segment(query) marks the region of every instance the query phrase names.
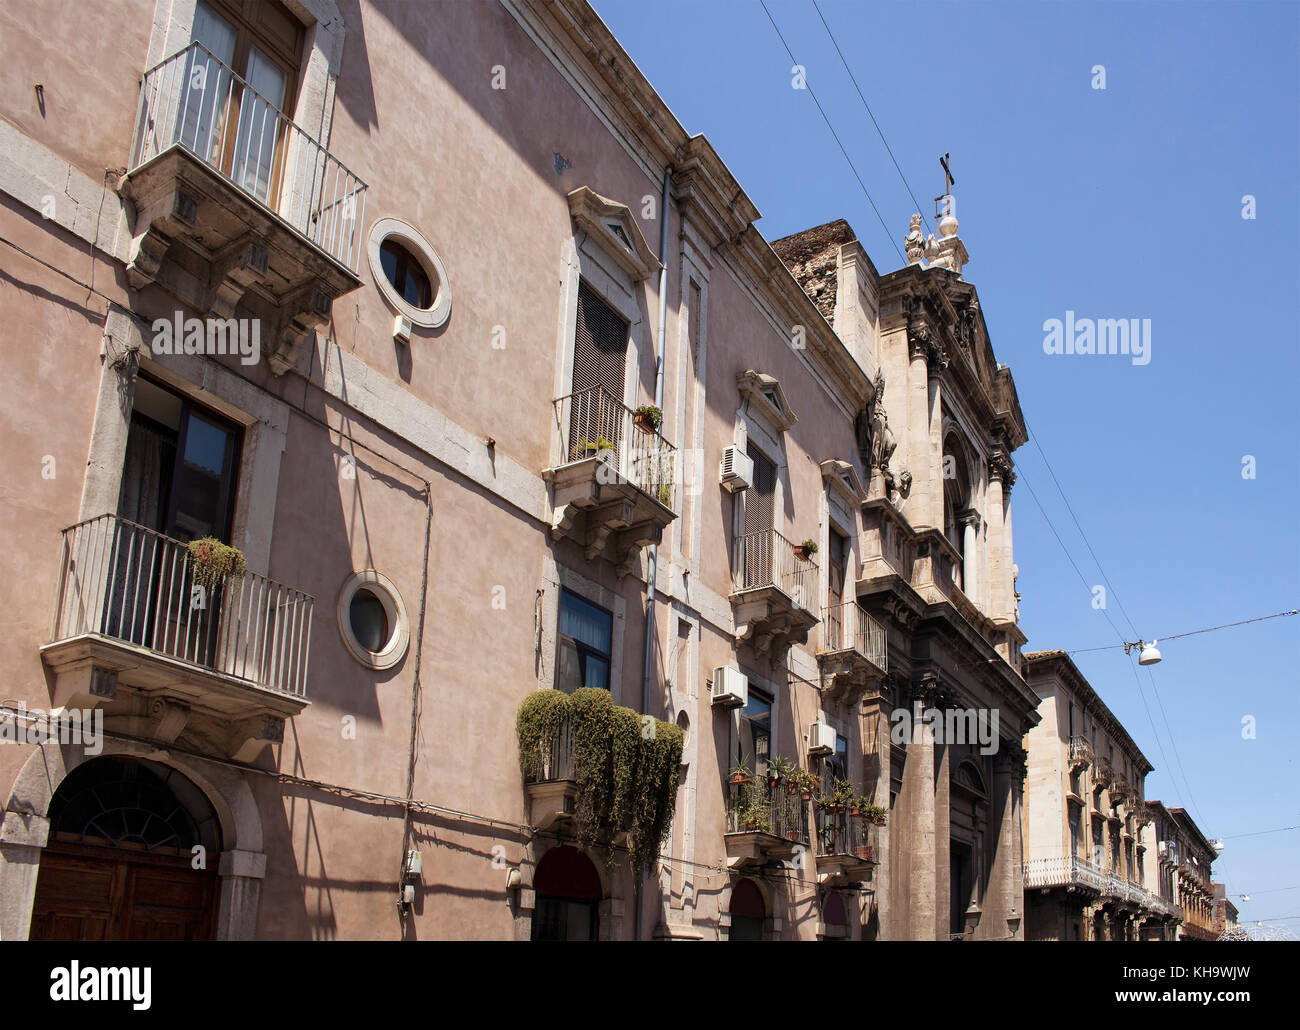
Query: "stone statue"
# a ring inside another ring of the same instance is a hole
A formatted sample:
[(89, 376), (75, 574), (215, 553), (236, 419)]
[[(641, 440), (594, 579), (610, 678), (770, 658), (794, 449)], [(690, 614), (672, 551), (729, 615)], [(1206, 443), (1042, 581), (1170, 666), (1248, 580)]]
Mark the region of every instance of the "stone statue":
[(865, 467), (869, 470), (878, 469), (886, 472), (897, 443), (889, 427), (883, 401), (885, 382), (882, 371), (878, 369), (874, 383), (875, 391), (871, 404), (857, 416), (855, 427), (859, 453)]
[(909, 263), (919, 263), (925, 255), (925, 241), (921, 231), (922, 217), (920, 213), (914, 213), (910, 220), (909, 231), (905, 239), (905, 253)]

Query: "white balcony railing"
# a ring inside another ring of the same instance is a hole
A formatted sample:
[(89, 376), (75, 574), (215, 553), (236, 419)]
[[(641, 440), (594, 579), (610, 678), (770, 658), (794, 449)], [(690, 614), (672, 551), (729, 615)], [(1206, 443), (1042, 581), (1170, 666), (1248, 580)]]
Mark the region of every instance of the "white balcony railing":
[(197, 41), (144, 73), (130, 163), (131, 172), (172, 147), (187, 150), (281, 219), (322, 251), (354, 273), (358, 273), (367, 186), (311, 136)]
[(809, 558), (799, 558), (795, 545), (773, 528), (739, 537), (737, 542), (736, 589), (740, 591), (774, 586), (788, 596), (798, 607), (811, 611), (811, 603), (817, 584), (818, 565)]
[(1027, 861), (1024, 865), (1024, 887), (1029, 888), (1041, 888), (1083, 886), (1102, 894), (1108, 886), (1108, 875), (1093, 862), (1076, 856), (1062, 855)]
[(852, 650), (864, 656), (883, 672), (887, 672), (887, 654), (885, 630), (861, 605), (854, 601), (823, 608), (822, 621), (824, 636), (824, 651), (831, 652)]
[(86, 635), (105, 636), (153, 653), (250, 682), (292, 697), (305, 697), (313, 597), (253, 573), (217, 577), (206, 583), (197, 575), (186, 544), (120, 518), (106, 514), (64, 529), (62, 566), (51, 630), (51, 643)]
[(641, 427), (634, 412), (603, 388), (594, 387), (557, 399), (554, 404), (561, 465), (593, 458), (603, 461), (607, 468), (671, 510), (675, 511), (676, 449), (655, 430)]

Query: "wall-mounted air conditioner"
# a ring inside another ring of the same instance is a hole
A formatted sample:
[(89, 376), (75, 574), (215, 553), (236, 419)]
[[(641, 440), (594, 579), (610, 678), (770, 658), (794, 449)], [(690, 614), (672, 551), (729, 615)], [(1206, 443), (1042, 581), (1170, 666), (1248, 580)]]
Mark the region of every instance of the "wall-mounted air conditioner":
[(733, 493), (749, 488), (752, 484), (754, 467), (752, 459), (738, 446), (730, 445), (725, 447), (720, 465), (720, 484)]
[(711, 696), (713, 704), (729, 708), (743, 707), (747, 704), (748, 694), (748, 677), (736, 669), (728, 667), (720, 667), (713, 670)]
[(831, 725), (819, 722), (815, 722), (810, 726), (808, 751), (810, 755), (818, 755), (835, 754), (837, 732)]

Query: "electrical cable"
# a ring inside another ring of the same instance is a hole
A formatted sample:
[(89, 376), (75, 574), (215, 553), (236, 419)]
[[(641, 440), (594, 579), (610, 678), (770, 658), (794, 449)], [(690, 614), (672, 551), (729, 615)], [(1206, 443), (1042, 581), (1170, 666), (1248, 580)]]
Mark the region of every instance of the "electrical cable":
[[(844, 156), (877, 218), (885, 232), (886, 237), (897, 254), (902, 264), (907, 265), (905, 257), (895, 242), (885, 221), (866, 187), (864, 182), (839, 136), (812, 88), (805, 79), (804, 85)], [(764, 0), (759, 1), (794, 66), (798, 66), (798, 62), (771, 14)]]

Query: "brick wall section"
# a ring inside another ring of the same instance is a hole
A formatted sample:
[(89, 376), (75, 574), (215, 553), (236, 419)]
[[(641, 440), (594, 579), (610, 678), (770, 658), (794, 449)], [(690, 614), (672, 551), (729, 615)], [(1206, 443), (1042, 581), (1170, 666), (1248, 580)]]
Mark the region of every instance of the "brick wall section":
[(836, 302), (838, 279), (838, 247), (857, 238), (847, 221), (839, 219), (777, 240), (771, 246), (827, 320), (832, 323)]

